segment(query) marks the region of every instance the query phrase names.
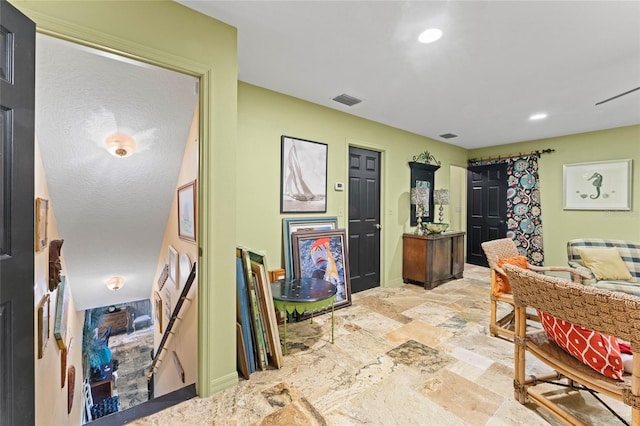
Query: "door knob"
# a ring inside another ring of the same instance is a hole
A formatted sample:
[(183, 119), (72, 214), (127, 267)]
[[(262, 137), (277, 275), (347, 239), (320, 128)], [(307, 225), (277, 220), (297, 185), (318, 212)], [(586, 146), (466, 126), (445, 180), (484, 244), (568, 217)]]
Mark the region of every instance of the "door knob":
[(377, 224), (375, 225), (376, 229), (380, 230), (382, 228), (380, 224)]

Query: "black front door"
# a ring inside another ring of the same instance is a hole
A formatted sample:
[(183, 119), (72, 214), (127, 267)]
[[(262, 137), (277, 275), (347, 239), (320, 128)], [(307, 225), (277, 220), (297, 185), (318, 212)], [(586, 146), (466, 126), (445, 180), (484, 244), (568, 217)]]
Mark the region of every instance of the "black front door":
[(507, 163), (490, 165), (469, 167), (467, 173), (468, 179), (467, 183), (468, 193), (467, 222), (467, 262), (474, 265), (489, 266), (481, 246), (482, 242), (506, 237), (506, 208), (507, 186)]
[(0, 0), (0, 230), (0, 425), (31, 425), (35, 423), (34, 383), (34, 162), (35, 24), (4, 0)]
[(380, 286), (380, 152), (358, 148), (350, 147), (349, 152), (349, 227), (348, 244), (351, 289), (353, 293)]

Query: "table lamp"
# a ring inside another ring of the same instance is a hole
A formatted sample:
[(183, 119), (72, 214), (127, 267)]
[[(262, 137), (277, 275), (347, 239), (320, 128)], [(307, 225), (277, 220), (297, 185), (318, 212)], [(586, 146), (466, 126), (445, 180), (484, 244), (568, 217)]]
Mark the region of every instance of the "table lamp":
[(439, 222), (442, 223), (443, 221), (443, 205), (449, 205), (449, 191), (446, 189), (439, 189), (434, 191), (434, 203), (440, 205), (439, 210)]
[(411, 188), (411, 204), (416, 206), (416, 212), (417, 226), (415, 232), (416, 235), (423, 235), (424, 232), (422, 226), (422, 217), (424, 213), (424, 206), (428, 204), (429, 200), (429, 194), (427, 189), (422, 187)]

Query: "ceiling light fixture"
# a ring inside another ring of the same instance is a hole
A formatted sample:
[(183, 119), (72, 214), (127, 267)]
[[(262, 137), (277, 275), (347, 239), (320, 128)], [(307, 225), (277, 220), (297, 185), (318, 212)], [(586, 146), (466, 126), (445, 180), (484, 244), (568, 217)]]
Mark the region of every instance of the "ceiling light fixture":
[(547, 114), (545, 113), (536, 113), (538, 114), (534, 114), (529, 117), (530, 120), (538, 120), (543, 119), (547, 117)]
[(425, 44), (434, 42), (438, 40), (442, 37), (442, 32), (440, 29), (432, 28), (433, 29), (428, 29), (421, 33), (419, 37), (418, 38), (419, 42), (423, 43)]
[(115, 133), (108, 136), (105, 140), (105, 144), (107, 148), (108, 152), (115, 156), (120, 158), (125, 157), (132, 155), (135, 150), (137, 145), (134, 139), (130, 135), (122, 133)]
[(116, 291), (123, 287), (125, 282), (123, 277), (112, 277), (106, 281), (106, 284), (109, 289), (113, 291)]

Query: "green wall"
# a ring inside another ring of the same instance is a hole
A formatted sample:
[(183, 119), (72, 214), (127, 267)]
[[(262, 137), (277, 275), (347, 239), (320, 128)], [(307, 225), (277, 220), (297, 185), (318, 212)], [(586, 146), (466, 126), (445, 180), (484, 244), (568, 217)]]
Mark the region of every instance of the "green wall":
[[(198, 394), (204, 396), (237, 383), (235, 345), (235, 271), (234, 262), (236, 238), (235, 167), (237, 127), (237, 29), (171, 1), (45, 1), (13, 0), (12, 4), (36, 22), (38, 31), (77, 42), (97, 47), (200, 77), (200, 168), (198, 182), (199, 200), (198, 245), (202, 248), (198, 270)], [(51, 372), (53, 380), (59, 380), (59, 373)]]
[[(640, 169), (640, 125), (635, 125), (607, 130), (592, 132), (473, 150), (469, 152), (469, 158), (474, 158), (523, 153), (534, 150), (555, 149), (553, 153), (542, 155), (539, 161), (539, 167), (545, 255), (546, 266), (558, 266), (567, 264), (566, 244), (569, 239), (591, 237), (620, 239), (640, 242)], [(611, 160), (632, 159), (634, 169), (632, 183), (632, 211), (580, 211), (563, 209), (563, 165), (568, 164)]]
[[(282, 217), (323, 216), (308, 214), (279, 214), (280, 191), (281, 134), (328, 144), (328, 176), (327, 215), (338, 216), (339, 227), (347, 227), (348, 191), (338, 192), (333, 190), (333, 183), (338, 182), (348, 183), (347, 157), (349, 144), (382, 151), (381, 219), (382, 231), (381, 277), (384, 286), (400, 285), (402, 281), (402, 232), (413, 231), (409, 226), (409, 196), (410, 170), (408, 164), (412, 157), (422, 151), (429, 150), (443, 164), (435, 175), (435, 188), (449, 188), (451, 165), (466, 166), (467, 150), (367, 120), (348, 114), (244, 83), (239, 83), (238, 91), (237, 204), (237, 239), (239, 244), (263, 251), (267, 254), (270, 270), (282, 266)], [(448, 221), (448, 211), (444, 220)], [(463, 188), (454, 188), (457, 192)]]
[[(280, 135), (287, 135), (329, 144), (328, 215), (338, 215), (340, 226), (346, 227), (347, 192), (333, 192), (333, 182), (348, 183), (347, 158), (349, 144), (382, 151), (382, 285), (391, 286), (401, 284), (402, 232), (409, 232), (409, 159), (426, 148), (443, 164), (435, 177), (435, 188), (451, 188), (451, 200), (459, 200), (445, 209), (445, 221), (449, 221), (456, 206), (465, 211), (465, 193), (459, 167), (465, 168), (467, 158), (551, 148), (557, 151), (540, 158), (540, 169), (547, 264), (566, 264), (564, 245), (568, 239), (587, 236), (640, 240), (637, 201), (630, 212), (563, 211), (562, 206), (562, 164), (624, 158), (639, 159), (640, 126), (555, 138), (470, 151), (247, 84), (237, 82), (236, 29), (168, 1), (126, 2), (86, 1), (82, 2), (28, 1), (13, 0), (15, 5), (36, 21), (39, 30), (73, 40), (83, 41), (201, 77), (201, 157), (199, 181), (200, 245), (203, 249), (199, 267), (199, 359), (198, 392), (204, 396), (235, 383), (235, 293), (234, 246), (240, 244), (267, 252), (270, 270), (281, 266), (282, 232), (279, 208), (280, 166)], [(634, 201), (640, 196), (638, 178), (634, 177)]]

